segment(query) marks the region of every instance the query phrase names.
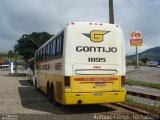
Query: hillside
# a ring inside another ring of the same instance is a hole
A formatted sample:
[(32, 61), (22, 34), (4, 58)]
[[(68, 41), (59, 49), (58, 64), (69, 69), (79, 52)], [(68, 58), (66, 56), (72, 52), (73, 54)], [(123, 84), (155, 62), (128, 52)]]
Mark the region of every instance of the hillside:
[[(160, 46), (159, 46), (157, 47), (156, 47), (148, 49), (141, 53), (139, 53), (139, 59), (144, 58), (148, 58), (150, 60), (160, 60)], [(131, 56), (127, 56), (125, 57), (129, 60), (135, 60), (136, 58), (136, 56), (134, 55), (129, 55)]]

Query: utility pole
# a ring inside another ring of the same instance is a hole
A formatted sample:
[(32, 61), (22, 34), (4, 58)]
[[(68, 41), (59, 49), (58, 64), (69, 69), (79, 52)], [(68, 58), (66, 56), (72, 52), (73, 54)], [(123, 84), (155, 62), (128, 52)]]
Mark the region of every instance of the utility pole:
[[(17, 54), (15, 49), (14, 51), (14, 55), (15, 59), (14, 62), (15, 60), (14, 67), (15, 74), (17, 74), (17, 65), (16, 60), (17, 62)], [(16, 48), (16, 43), (15, 46)]]
[(137, 67), (139, 66), (138, 53), (138, 46), (136, 46), (136, 55)]
[(109, 22), (112, 24), (114, 24), (114, 15), (113, 4), (113, 0), (109, 0)]

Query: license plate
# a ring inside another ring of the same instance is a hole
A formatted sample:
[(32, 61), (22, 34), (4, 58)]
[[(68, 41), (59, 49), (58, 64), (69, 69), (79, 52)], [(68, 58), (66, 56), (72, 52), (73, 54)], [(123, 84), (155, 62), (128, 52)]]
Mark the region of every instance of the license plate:
[(103, 87), (105, 86), (105, 83), (96, 83), (96, 86)]
[(100, 93), (93, 93), (94, 96), (102, 96), (104, 94)]

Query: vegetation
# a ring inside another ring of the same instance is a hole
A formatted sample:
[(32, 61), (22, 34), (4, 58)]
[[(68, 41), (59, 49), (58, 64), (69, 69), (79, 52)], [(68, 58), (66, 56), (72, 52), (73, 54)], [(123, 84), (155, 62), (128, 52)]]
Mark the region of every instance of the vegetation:
[(11, 49), (10, 51), (9, 49), (8, 54), (9, 61), (13, 61), (13, 59), (15, 55), (15, 54)]
[[(148, 60), (160, 60), (160, 53), (159, 55), (160, 51), (160, 45), (159, 47), (155, 47), (147, 50), (141, 53), (139, 53), (139, 60), (144, 61), (142, 62), (146, 62)], [(129, 60), (133, 60), (131, 61), (136, 60), (136, 56), (135, 55), (132, 55), (125, 57)]]
[(0, 64), (4, 63), (3, 62), (8, 60), (8, 58), (7, 53), (0, 53)]
[(131, 80), (127, 79), (126, 82), (127, 85), (136, 85), (148, 87), (160, 89), (160, 84), (158, 83), (151, 83), (139, 81), (135, 80)]
[(3, 59), (7, 57), (7, 53), (0, 53), (0, 59)]
[(7, 52), (9, 53), (0, 53), (0, 64), (8, 63), (10, 61), (15, 61), (16, 59), (16, 62), (23, 63), (24, 63), (23, 57), (19, 55), (15, 55), (15, 53), (14, 52), (10, 50), (10, 51)]
[(28, 34), (21, 35), (23, 36), (17, 41), (17, 45), (15, 47), (15, 52), (22, 56), (23, 56), (23, 58), (25, 61), (33, 57), (36, 50), (48, 40), (54, 35), (51, 35), (46, 32), (43, 32), (39, 33), (34, 32), (31, 34), (26, 35)]
[(54, 35), (51, 35), (46, 32), (42, 32), (38, 33), (34, 32), (31, 34), (27, 34), (29, 35), (25, 34), (23, 35), (17, 40), (17, 44), (16, 44), (13, 49), (15, 50), (9, 50), (8, 53), (0, 53), (0, 64), (3, 64), (4, 62), (13, 61), (23, 62), (33, 57), (36, 50), (48, 40)]
[[(126, 65), (135, 66), (137, 65), (137, 62), (134, 60), (128, 60), (127, 58), (126, 63)], [(141, 66), (145, 66), (146, 65), (148, 60), (146, 62), (146, 58), (141, 58), (143, 59), (139, 60), (139, 65)]]
[(142, 58), (139, 60), (145, 64), (148, 63), (146, 62), (150, 60), (146, 57), (144, 58)]

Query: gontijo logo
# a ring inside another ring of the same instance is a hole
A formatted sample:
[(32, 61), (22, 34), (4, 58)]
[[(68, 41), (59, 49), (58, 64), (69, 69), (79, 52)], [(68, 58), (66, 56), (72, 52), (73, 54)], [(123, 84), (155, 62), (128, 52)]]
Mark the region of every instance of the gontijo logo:
[(90, 32), (90, 34), (83, 33), (81, 33), (87, 37), (89, 37), (91, 41), (96, 42), (102, 42), (103, 40), (103, 36), (111, 31), (104, 31), (98, 30), (94, 30)]

